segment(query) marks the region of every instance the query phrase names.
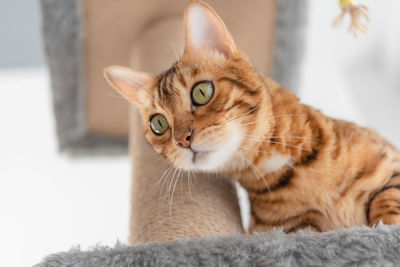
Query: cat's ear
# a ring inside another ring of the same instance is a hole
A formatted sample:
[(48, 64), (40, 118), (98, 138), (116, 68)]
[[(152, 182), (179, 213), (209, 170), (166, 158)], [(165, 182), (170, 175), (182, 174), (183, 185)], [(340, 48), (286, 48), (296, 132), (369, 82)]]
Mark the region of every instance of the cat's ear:
[(197, 51), (198, 50), (215, 50), (223, 54), (228, 58), (233, 56), (236, 52), (236, 47), (231, 36), (222, 20), (212, 8), (207, 4), (201, 1), (194, 1), (186, 7), (184, 14), (185, 44), (184, 54), (189, 54)]
[(121, 95), (125, 97), (128, 101), (137, 106), (142, 106), (147, 104), (148, 100), (148, 88), (155, 77), (147, 73), (133, 70), (127, 67), (119, 66), (111, 66), (104, 69), (104, 75), (111, 86), (115, 88)]

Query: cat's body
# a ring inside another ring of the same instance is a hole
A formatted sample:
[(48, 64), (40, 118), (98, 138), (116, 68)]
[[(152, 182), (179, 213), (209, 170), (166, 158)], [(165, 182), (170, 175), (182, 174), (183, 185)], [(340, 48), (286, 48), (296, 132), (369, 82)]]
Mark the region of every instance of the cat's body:
[(138, 107), (141, 113), (146, 137), (156, 150), (178, 168), (221, 173), (241, 183), (250, 195), (252, 220), (251, 230), (262, 231), (281, 226), (287, 232), (310, 227), (318, 232), (357, 225), (372, 225), (382, 221), (389, 224), (400, 224), (400, 154), (395, 148), (373, 131), (351, 123), (328, 118), (316, 110), (300, 103), (296, 96), (276, 83), (258, 74), (242, 51), (237, 49), (223, 22), (210, 7), (199, 1), (194, 1), (185, 11), (185, 52), (181, 59), (165, 72), (156, 77), (122, 67), (111, 67), (106, 70), (106, 77), (118, 91)]
[[(246, 156), (254, 165), (260, 174), (253, 168), (249, 167), (239, 172), (231, 172), (226, 175), (237, 179), (249, 193), (252, 219), (251, 230), (264, 231), (272, 228), (281, 227), (288, 232), (309, 226), (318, 231), (326, 231), (346, 227), (377, 224), (380, 220), (388, 224), (400, 224), (400, 152), (372, 130), (360, 127), (352, 123), (328, 118), (316, 110), (299, 102), (296, 96), (279, 86), (265, 79), (265, 83), (270, 90), (272, 106), (272, 117), (266, 120), (273, 120), (272, 131), (253, 134), (255, 136), (265, 136), (263, 142), (253, 144)], [(395, 184), (397, 188), (384, 190)], [(250, 136), (249, 141), (254, 141)]]

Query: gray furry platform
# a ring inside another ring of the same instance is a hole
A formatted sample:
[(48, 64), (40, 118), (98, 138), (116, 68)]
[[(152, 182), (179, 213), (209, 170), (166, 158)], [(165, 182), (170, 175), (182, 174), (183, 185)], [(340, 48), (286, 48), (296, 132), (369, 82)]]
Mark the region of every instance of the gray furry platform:
[(380, 225), (375, 228), (361, 227), (339, 230), (322, 233), (314, 233), (307, 231), (301, 231), (291, 234), (286, 234), (280, 231), (275, 231), (249, 236), (237, 235), (229, 237), (190, 239), (182, 239), (167, 243), (161, 243), (155, 242), (131, 247), (119, 244), (113, 248), (100, 246), (95, 247), (88, 251), (82, 251), (76, 248), (66, 252), (61, 252), (47, 256), (37, 267), (52, 266), (400, 266), (400, 226), (392, 226)]

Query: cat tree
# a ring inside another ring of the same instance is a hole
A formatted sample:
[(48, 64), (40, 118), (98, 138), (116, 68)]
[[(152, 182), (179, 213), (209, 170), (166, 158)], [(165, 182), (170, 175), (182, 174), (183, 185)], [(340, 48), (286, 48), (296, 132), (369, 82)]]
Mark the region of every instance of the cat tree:
[[(60, 149), (72, 155), (81, 154), (107, 154), (124, 153), (127, 149), (127, 140), (129, 136), (133, 169), (129, 242), (133, 247), (118, 245), (114, 248), (99, 247), (91, 251), (73, 250), (65, 253), (50, 255), (39, 266), (77, 265), (82, 266), (110, 265), (114, 266), (168, 264), (172, 265), (223, 264), (261, 264), (270, 262), (295, 263), (303, 253), (311, 264), (330, 263), (343, 252), (343, 237), (349, 237), (348, 244), (353, 245), (364, 241), (372, 246), (363, 248), (362, 252), (369, 253), (378, 241), (389, 236), (394, 237), (381, 246), (381, 251), (393, 246), (394, 239), (399, 240), (397, 228), (380, 228), (374, 232), (368, 229), (345, 230), (316, 236), (304, 232), (289, 236), (279, 232), (250, 237), (239, 236), (221, 237), (243, 232), (236, 192), (234, 186), (222, 177), (207, 178), (199, 176), (191, 192), (179, 189), (172, 201), (168, 198), (163, 199), (163, 194), (154, 189), (154, 185), (167, 167), (166, 162), (145, 142), (137, 113), (108, 86), (102, 75), (103, 68), (111, 64), (128, 65), (134, 68), (155, 73), (167, 68), (182, 50), (182, 12), (187, 1), (104, 0), (100, 3), (94, 0), (42, 0), (44, 37), (50, 70)], [(257, 1), (247, 3), (239, 0), (226, 1), (216, 0), (211, 3), (224, 20), (235, 38), (236, 44), (247, 52), (260, 72), (273, 78), (287, 87), (296, 89), (297, 80), (303, 47), (306, 1), (301, 0)], [(370, 258), (384, 264), (383, 256), (388, 254), (389, 262), (399, 254), (372, 253)], [(359, 252), (346, 258), (342, 262), (366, 262)], [(176, 240), (170, 243), (151, 243), (144, 246), (140, 243)], [(336, 248), (335, 253), (325, 256), (330, 246)], [(187, 189), (189, 185), (186, 179), (182, 179), (182, 188)], [(303, 244), (307, 244), (314, 249), (309, 251)], [(184, 239), (197, 236), (204, 239)]]
[[(157, 240), (164, 241), (181, 237), (196, 237), (237, 233), (243, 232), (237, 198), (232, 183), (220, 177), (206, 180), (200, 174), (189, 198), (187, 190), (189, 186), (187, 179), (182, 179), (183, 194), (177, 193), (173, 203), (156, 199), (148, 201), (150, 191), (167, 167), (165, 161), (150, 148), (144, 140), (137, 113), (133, 108), (129, 112), (129, 106), (106, 82), (102, 74), (103, 68), (112, 64), (129, 65), (134, 68), (154, 73), (164, 70), (182, 53), (183, 39), (182, 13), (188, 1), (145, 1), (135, 0), (103, 1), (101, 5), (95, 0), (76, 1), (42, 0), (44, 36), (51, 77), (60, 149), (71, 154), (118, 153), (126, 149), (126, 142), (129, 135), (133, 169), (132, 187), (130, 244)], [(250, 4), (235, 0), (229, 2), (213, 1), (213, 6), (221, 15), (234, 36), (238, 46), (248, 53), (250, 58), (261, 73), (271, 76), (290, 88), (296, 88), (300, 60), (302, 52), (303, 28), (305, 17), (305, 1), (257, 1)]]

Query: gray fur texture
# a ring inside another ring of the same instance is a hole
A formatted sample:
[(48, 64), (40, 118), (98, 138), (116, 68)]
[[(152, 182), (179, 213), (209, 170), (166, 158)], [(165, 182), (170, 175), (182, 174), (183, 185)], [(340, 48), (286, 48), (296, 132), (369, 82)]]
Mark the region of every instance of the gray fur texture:
[(287, 88), (294, 92), (299, 92), (300, 71), (305, 49), (306, 30), (308, 10), (308, 0), (276, 0), (276, 27), (273, 62), (271, 68), (271, 78), (272, 78)]
[(83, 251), (78, 248), (74, 248), (67, 252), (56, 253), (48, 256), (35, 267), (64, 266), (88, 267), (95, 266), (213, 266), (400, 266), (400, 226), (390, 226), (380, 225), (375, 228), (364, 227), (345, 229), (317, 234), (306, 231), (301, 231), (291, 234), (286, 234), (280, 231), (273, 231), (252, 236), (237, 235), (230, 237), (207, 238), (197, 239), (182, 239), (167, 243), (161, 243), (155, 242), (131, 247), (119, 244), (113, 248), (97, 246), (88, 251)]
[(82, 2), (77, 0), (41, 0), (42, 18), (42, 29), (48, 68), (50, 73), (54, 109), (56, 121), (56, 129), (58, 140), (60, 150), (73, 155), (119, 154), (128, 152), (127, 141), (114, 140), (99, 136), (95, 136), (88, 133), (86, 125), (85, 105), (84, 62), (84, 20), (82, 12)]
[[(86, 127), (85, 115), (84, 52), (84, 19), (80, 0), (41, 0), (42, 13), (43, 35), (48, 66), (50, 72), (57, 132), (60, 150), (73, 155), (102, 154), (119, 154), (127, 152), (127, 141), (121, 141), (90, 135)], [(272, 78), (294, 91), (298, 90), (299, 71), (303, 53), (306, 22), (307, 0), (278, 0), (277, 5), (277, 15), (275, 48), (272, 66)]]

